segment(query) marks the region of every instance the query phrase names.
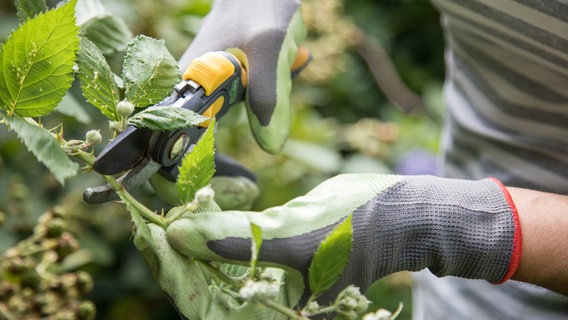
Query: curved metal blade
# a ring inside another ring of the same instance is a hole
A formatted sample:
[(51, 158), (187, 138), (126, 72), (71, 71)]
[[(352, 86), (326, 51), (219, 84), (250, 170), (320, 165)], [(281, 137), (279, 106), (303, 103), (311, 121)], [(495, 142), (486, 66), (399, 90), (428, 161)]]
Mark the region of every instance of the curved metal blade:
[[(160, 164), (153, 161), (148, 158), (143, 158), (143, 160), (127, 173), (122, 176), (117, 180), (127, 191), (131, 191), (148, 180), (149, 178), (161, 168)], [(84, 201), (91, 204), (96, 204), (103, 203), (115, 200), (119, 198), (113, 189), (107, 184), (101, 186), (88, 188), (84, 191), (83, 196)]]
[(98, 156), (93, 165), (93, 169), (97, 172), (104, 175), (112, 175), (132, 169), (139, 163), (145, 159), (149, 145), (150, 138), (152, 135), (152, 130), (141, 128), (129, 127), (106, 146)]

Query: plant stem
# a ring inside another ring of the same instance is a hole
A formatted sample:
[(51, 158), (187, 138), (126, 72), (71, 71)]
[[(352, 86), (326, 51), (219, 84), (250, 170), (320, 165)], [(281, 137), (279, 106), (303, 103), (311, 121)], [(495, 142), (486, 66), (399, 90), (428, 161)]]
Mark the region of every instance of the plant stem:
[(74, 154), (74, 156), (88, 165), (90, 166), (91, 168), (96, 159), (93, 154), (82, 151), (78, 152), (79, 153)]
[(121, 199), (129, 204), (133, 207), (139, 212), (142, 217), (161, 227), (165, 229), (167, 227), (166, 220), (149, 209), (141, 203), (129, 193), (123, 187), (114, 177), (105, 175), (104, 177), (107, 182), (115, 192), (119, 195)]
[(166, 219), (166, 225), (168, 225), (174, 221), (176, 221), (180, 216), (188, 211), (193, 211), (197, 209), (199, 207), (194, 203), (191, 202), (186, 204), (185, 203), (184, 210), (180, 210), (175, 214), (171, 215), (167, 218)]
[(199, 263), (206, 268), (210, 272), (221, 280), (221, 281), (226, 283), (232, 286), (233, 288), (238, 290), (242, 287), (242, 283), (241, 283), (234, 279), (228, 276), (220, 270), (217, 268), (211, 265), (210, 262), (205, 261), (197, 259), (193, 260)]
[(270, 300), (266, 300), (262, 301), (258, 301), (267, 307), (279, 312), (285, 315), (291, 319), (298, 320), (308, 320), (308, 319), (289, 308), (281, 305), (274, 301)]
[(334, 305), (330, 305), (332, 306), (326, 306), (328, 307), (321, 308), (316, 312), (310, 314), (310, 316), (318, 315), (328, 313), (335, 312), (336, 310), (336, 306)]

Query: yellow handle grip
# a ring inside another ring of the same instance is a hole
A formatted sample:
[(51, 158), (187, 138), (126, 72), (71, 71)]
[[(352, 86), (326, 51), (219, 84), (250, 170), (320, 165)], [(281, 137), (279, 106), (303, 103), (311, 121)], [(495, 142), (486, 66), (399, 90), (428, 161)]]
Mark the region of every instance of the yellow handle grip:
[[(209, 52), (193, 60), (183, 74), (183, 80), (192, 80), (200, 84), (204, 88), (206, 95), (210, 95), (235, 73), (235, 66), (226, 56), (219, 52)], [(241, 73), (244, 73), (244, 68), (241, 67)], [(246, 84), (245, 80), (242, 84)]]

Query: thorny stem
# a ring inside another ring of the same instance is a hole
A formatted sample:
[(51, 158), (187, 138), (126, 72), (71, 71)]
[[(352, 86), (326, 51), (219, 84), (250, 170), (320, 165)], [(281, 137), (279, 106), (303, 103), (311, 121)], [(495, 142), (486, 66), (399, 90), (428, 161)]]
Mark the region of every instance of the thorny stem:
[(184, 207), (184, 210), (181, 210), (175, 214), (173, 214), (167, 217), (165, 222), (166, 226), (175, 221), (183, 214), (188, 211), (193, 211), (197, 209), (198, 207), (198, 205), (194, 203), (190, 202), (191, 203), (187, 203)]
[(154, 212), (149, 209), (141, 203), (129, 193), (124, 188), (114, 177), (105, 175), (104, 177), (107, 182), (112, 188), (120, 197), (123, 201), (127, 202), (139, 212), (141, 216), (164, 229), (168, 226), (165, 219), (158, 215)]
[(309, 314), (309, 316), (319, 315), (322, 314), (334, 312), (338, 309), (337, 308), (335, 305), (330, 305), (332, 306), (329, 306), (321, 308), (317, 311)]
[(195, 261), (203, 266), (212, 274), (218, 278), (222, 281), (230, 285), (235, 289), (240, 289), (243, 285), (242, 283), (230, 277), (214, 266), (209, 262), (197, 259), (193, 260)]

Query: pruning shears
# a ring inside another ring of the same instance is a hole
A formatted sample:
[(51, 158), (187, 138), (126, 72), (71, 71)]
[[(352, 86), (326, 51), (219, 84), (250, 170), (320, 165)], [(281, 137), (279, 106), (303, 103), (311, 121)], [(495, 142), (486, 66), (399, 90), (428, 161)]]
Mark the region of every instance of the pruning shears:
[[(175, 182), (179, 173), (178, 169), (185, 154), (191, 151), (210, 124), (209, 119), (198, 126), (171, 131), (154, 131), (146, 128), (128, 127), (105, 147), (97, 157), (93, 165), (94, 171), (104, 175), (121, 175), (118, 180), (126, 190), (131, 190), (149, 180), (151, 176), (158, 172), (168, 180)], [(164, 99), (158, 106), (175, 106), (188, 109), (210, 118), (220, 118), (234, 105), (244, 100), (247, 81), (247, 72), (238, 59), (230, 53), (221, 51), (207, 53), (193, 60), (183, 74), (182, 81), (175, 86), (171, 95)], [(105, 185), (86, 189), (82, 196), (87, 203), (102, 203), (118, 199), (117, 195), (109, 185)], [(247, 169), (236, 161), (217, 153), (215, 157), (216, 163), (222, 163), (225, 170), (224, 174), (245, 176), (254, 180), (254, 175)], [(291, 70), (293, 78), (311, 61), (311, 54), (305, 49), (301, 47)]]

